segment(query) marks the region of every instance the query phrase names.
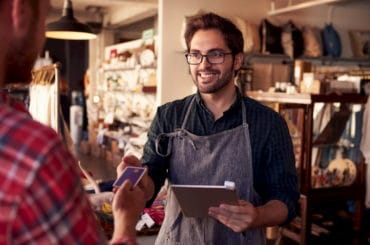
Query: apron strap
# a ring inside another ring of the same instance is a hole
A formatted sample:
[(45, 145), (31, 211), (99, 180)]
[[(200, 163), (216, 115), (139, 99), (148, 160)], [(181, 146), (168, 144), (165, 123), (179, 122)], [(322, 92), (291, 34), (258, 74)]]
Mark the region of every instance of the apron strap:
[(191, 111), (192, 106), (195, 100), (195, 96), (194, 96), (191, 101), (189, 106), (188, 107), (186, 112), (185, 117), (181, 126), (181, 129), (184, 129), (190, 113)]
[(241, 100), (242, 114), (242, 120), (243, 126), (246, 126), (247, 124), (246, 115), (246, 111), (245, 104), (242, 96), (240, 99)]
[(169, 138), (166, 140), (170, 140), (170, 137), (167, 136), (169, 135), (165, 133), (161, 133), (155, 140), (155, 145), (156, 153), (162, 157), (168, 157), (170, 155), (172, 148), (172, 144), (168, 143), (167, 142), (166, 152), (160, 152), (160, 148), (159, 150), (161, 144), (160, 143), (162, 139), (167, 138)]

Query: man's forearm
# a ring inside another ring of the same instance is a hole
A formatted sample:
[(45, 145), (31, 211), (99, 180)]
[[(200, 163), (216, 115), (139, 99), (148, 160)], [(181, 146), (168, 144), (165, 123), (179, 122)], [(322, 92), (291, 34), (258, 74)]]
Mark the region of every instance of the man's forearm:
[(288, 209), (286, 205), (282, 202), (278, 200), (271, 200), (264, 205), (257, 207), (258, 213), (258, 218), (256, 224), (256, 226), (262, 227), (278, 225), (284, 223), (288, 216)]

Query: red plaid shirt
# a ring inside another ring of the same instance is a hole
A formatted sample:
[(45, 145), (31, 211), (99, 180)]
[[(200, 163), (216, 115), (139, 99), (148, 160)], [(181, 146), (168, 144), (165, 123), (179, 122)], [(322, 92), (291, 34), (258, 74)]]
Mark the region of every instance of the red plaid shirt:
[(101, 244), (106, 242), (98, 225), (83, 189), (79, 178), (75, 160), (67, 150), (58, 136), (53, 130), (34, 121), (27, 114), (18, 112), (0, 102), (0, 244)]

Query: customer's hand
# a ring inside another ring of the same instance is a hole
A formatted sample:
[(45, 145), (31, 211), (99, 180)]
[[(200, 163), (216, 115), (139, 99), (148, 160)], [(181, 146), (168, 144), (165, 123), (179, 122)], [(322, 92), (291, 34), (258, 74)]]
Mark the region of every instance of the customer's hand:
[(136, 187), (132, 189), (132, 183), (127, 179), (122, 185), (117, 188), (114, 197), (113, 196), (112, 208), (114, 219), (114, 231), (113, 238), (118, 239), (124, 237), (136, 237), (136, 232), (135, 227), (140, 215), (143, 210), (145, 206), (145, 195), (142, 189)]
[[(153, 197), (154, 191), (154, 185), (151, 178), (149, 177), (147, 172), (146, 172), (140, 181), (137, 186), (142, 189), (145, 193), (145, 199), (148, 200)], [(127, 166), (131, 166), (142, 167), (142, 163), (141, 162), (136, 156), (132, 155), (128, 155), (123, 157), (121, 162), (117, 167), (116, 169), (117, 173), (117, 178)]]
[(136, 156), (132, 155), (128, 155), (123, 157), (120, 163), (119, 164), (116, 169), (117, 173), (117, 178), (119, 177), (121, 173), (124, 169), (125, 167), (129, 166), (142, 167), (142, 163), (140, 161)]

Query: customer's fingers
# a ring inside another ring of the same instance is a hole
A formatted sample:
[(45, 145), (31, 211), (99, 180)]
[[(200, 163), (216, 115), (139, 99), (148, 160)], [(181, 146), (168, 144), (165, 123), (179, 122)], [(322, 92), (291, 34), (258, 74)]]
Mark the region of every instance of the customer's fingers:
[(128, 155), (123, 157), (120, 163), (119, 164), (116, 169), (117, 174), (117, 178), (119, 176), (124, 169), (125, 167), (130, 166), (136, 166), (141, 167), (142, 165), (142, 164), (138, 158), (133, 155)]

